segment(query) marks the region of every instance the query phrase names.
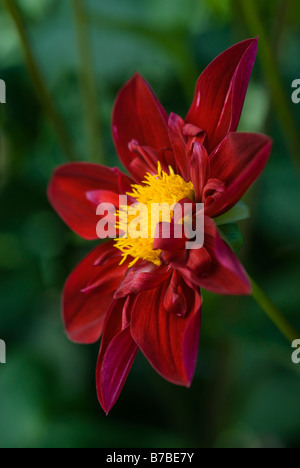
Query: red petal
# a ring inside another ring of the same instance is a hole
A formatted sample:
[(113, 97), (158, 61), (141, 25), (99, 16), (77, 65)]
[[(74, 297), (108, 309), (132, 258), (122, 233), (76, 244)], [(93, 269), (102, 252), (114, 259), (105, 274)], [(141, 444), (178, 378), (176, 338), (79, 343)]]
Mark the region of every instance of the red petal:
[(86, 193), (86, 198), (97, 207), (100, 203), (109, 203), (117, 207), (119, 206), (119, 194), (115, 192), (104, 190), (94, 190)]
[[(184, 234), (183, 230), (183, 226), (180, 224), (175, 224), (173, 219), (171, 223), (165, 222), (160, 222), (156, 227), (153, 248), (155, 250), (173, 251), (184, 250), (185, 246), (187, 240)], [(177, 239), (175, 236), (177, 230)]]
[[(133, 303), (131, 332), (135, 341), (157, 372), (170, 382), (180, 385), (189, 386), (193, 377), (196, 364), (200, 331), (201, 299), (199, 292), (188, 287), (182, 279), (178, 281), (176, 291), (182, 297), (171, 300), (172, 295), (169, 291), (171, 278), (153, 290), (140, 292)], [(178, 316), (173, 312), (178, 309), (178, 301), (186, 302), (189, 313), (186, 317)], [(184, 298), (182, 295), (184, 290)]]
[(213, 269), (204, 277), (200, 278), (198, 284), (203, 288), (215, 293), (225, 295), (250, 295), (252, 291), (249, 279), (244, 269), (235, 255), (226, 243), (219, 238), (216, 248), (214, 260), (215, 264)]
[(167, 311), (176, 315), (179, 317), (184, 317), (190, 312), (188, 309), (188, 297), (190, 293), (190, 289), (187, 285), (183, 280), (181, 275), (179, 271), (174, 271), (170, 282), (165, 294), (164, 301), (164, 306)]
[(181, 117), (176, 114), (171, 113), (168, 121), (170, 141), (171, 141), (176, 161), (176, 169), (177, 173), (181, 175), (186, 181), (188, 178), (188, 166), (186, 152), (186, 141), (183, 135), (183, 129), (185, 124)]
[(249, 279), (244, 269), (233, 252), (229, 247), (221, 238), (213, 221), (207, 218), (205, 219), (205, 247), (197, 251), (191, 251), (189, 263), (189, 267), (192, 274), (192, 280), (201, 287), (215, 293), (227, 295), (246, 295), (251, 294), (251, 287)]
[[(158, 161), (159, 161), (158, 152), (152, 148), (145, 146), (141, 146), (137, 141), (133, 140), (129, 143), (129, 149), (133, 156), (135, 154), (135, 158), (131, 164), (131, 171), (133, 167), (138, 171), (136, 175), (137, 175), (139, 179), (143, 179), (145, 173), (144, 171), (147, 166), (149, 173), (153, 174), (157, 173)], [(140, 170), (137, 169), (140, 165)]]
[(141, 160), (141, 165), (137, 164), (135, 160), (137, 156), (129, 150), (129, 144), (134, 139), (139, 145), (150, 147), (158, 151), (164, 148), (170, 147), (167, 124), (168, 117), (163, 108), (153, 93), (147, 82), (137, 73), (123, 88), (118, 95), (115, 105), (113, 115), (113, 133), (115, 144), (119, 157), (126, 168), (132, 173), (136, 180), (140, 180), (141, 176), (141, 170), (145, 175), (149, 169), (146, 161)]
[(148, 262), (135, 267), (130, 268), (127, 273), (123, 281), (118, 289), (115, 294), (115, 299), (123, 298), (131, 294), (136, 294), (143, 290), (153, 289), (157, 287), (164, 281), (168, 278), (170, 274), (165, 267), (157, 267), (153, 264)]
[(106, 319), (97, 366), (96, 374), (97, 390), (99, 402), (107, 414), (115, 404), (121, 392), (138, 351), (138, 347), (133, 340), (130, 333), (130, 325), (123, 319), (126, 314), (126, 308), (129, 303), (124, 300), (114, 301)]
[[(113, 300), (113, 296), (123, 278), (124, 278), (127, 266), (119, 266), (120, 259), (120, 255), (116, 257), (116, 250), (113, 246), (112, 241), (99, 246), (95, 249), (80, 263), (67, 280), (64, 290), (63, 303), (64, 320), (67, 333), (70, 339), (75, 342), (84, 343), (92, 343), (97, 341), (100, 337), (102, 332), (103, 324), (106, 314)], [(97, 261), (103, 254), (110, 255), (112, 259), (96, 266)], [(90, 283), (90, 291), (82, 292)]]
[(232, 133), (227, 136), (213, 154), (210, 159), (210, 176), (225, 182), (226, 188), (224, 192), (211, 204), (206, 209), (206, 216), (218, 216), (227, 211), (238, 202), (250, 186), (262, 172), (267, 162), (271, 152), (272, 140), (268, 137), (260, 134)]
[(123, 176), (118, 169), (112, 169), (98, 165), (86, 163), (74, 163), (59, 167), (55, 172), (49, 186), (48, 193), (49, 200), (54, 208), (69, 227), (82, 237), (89, 240), (97, 239), (96, 228), (99, 219), (96, 215), (96, 208), (94, 195), (98, 190), (98, 198), (102, 191), (105, 196), (105, 200), (107, 200), (107, 195), (110, 194), (109, 201), (116, 200), (116, 194), (120, 193), (119, 185), (128, 183), (128, 176)]
[(195, 202), (202, 202), (202, 194), (205, 186), (209, 177), (210, 172), (209, 165), (209, 158), (206, 150), (204, 146), (196, 142), (194, 145), (193, 152), (190, 162), (190, 177), (195, 189)]
[(206, 131), (208, 138), (209, 153), (219, 144), (229, 131), (235, 131), (238, 125), (250, 77), (257, 53), (258, 39), (250, 39), (237, 44), (224, 52), (209, 65), (199, 78), (193, 103), (186, 119), (186, 123), (191, 123), (201, 128)]

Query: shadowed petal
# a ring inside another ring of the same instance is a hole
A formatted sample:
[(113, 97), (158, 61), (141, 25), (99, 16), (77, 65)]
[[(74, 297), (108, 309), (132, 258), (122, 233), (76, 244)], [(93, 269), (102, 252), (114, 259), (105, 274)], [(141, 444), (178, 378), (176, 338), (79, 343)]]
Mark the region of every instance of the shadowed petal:
[(138, 351), (138, 347), (132, 338), (130, 332), (130, 325), (127, 321), (127, 308), (130, 300), (123, 299), (114, 301), (108, 314), (105, 324), (97, 366), (96, 375), (97, 391), (100, 404), (107, 414), (115, 404), (121, 392)]
[[(190, 273), (189, 278), (202, 288), (218, 294), (231, 295), (246, 295), (251, 294), (251, 287), (249, 279), (244, 269), (235, 254), (221, 238), (213, 221), (209, 218), (205, 218), (205, 246), (199, 250), (191, 251), (188, 266)], [(188, 275), (187, 269), (185, 272)]]
[(224, 52), (211, 63), (202, 74), (197, 82), (196, 91), (193, 103), (186, 118), (186, 123), (191, 123), (201, 128), (207, 133), (209, 153), (218, 145), (228, 132), (236, 130), (238, 125), (250, 77), (257, 53), (257, 39), (250, 39), (237, 44)]
[[(70, 339), (75, 342), (88, 344), (95, 342), (100, 338), (106, 314), (112, 302), (115, 291), (119, 286), (125, 275), (127, 265), (119, 266), (120, 256), (111, 241), (96, 248), (77, 266), (68, 279), (64, 288), (63, 301), (63, 314), (66, 331)], [(106, 261), (101, 263), (97, 262), (104, 254), (106, 257)]]
[(171, 276), (170, 279), (166, 281), (157, 288), (149, 291), (144, 291), (138, 294), (132, 308), (132, 318), (131, 333), (136, 343), (157, 372), (170, 382), (185, 386), (190, 386), (194, 373), (196, 364), (200, 331), (201, 305), (201, 299), (200, 294), (196, 289), (192, 289), (186, 285), (182, 277), (176, 277), (175, 281)]

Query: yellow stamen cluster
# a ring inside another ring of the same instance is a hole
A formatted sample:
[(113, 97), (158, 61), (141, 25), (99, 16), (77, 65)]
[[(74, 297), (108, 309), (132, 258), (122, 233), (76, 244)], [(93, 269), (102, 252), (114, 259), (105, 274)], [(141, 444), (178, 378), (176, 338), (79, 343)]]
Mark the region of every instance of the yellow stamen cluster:
[[(194, 200), (194, 187), (192, 182), (187, 182), (180, 176), (174, 173), (173, 169), (169, 166), (169, 174), (163, 171), (159, 162), (157, 175), (147, 174), (141, 185), (132, 185), (132, 193), (127, 193), (128, 196), (133, 197), (136, 201), (135, 210), (139, 210), (139, 219), (138, 228), (141, 237), (137, 238), (130, 236), (130, 225), (138, 215), (130, 215), (130, 206), (122, 207), (117, 216), (118, 221), (116, 227), (125, 233), (123, 237), (116, 239), (115, 247), (119, 249), (122, 253), (123, 258), (122, 263), (130, 256), (133, 260), (128, 267), (132, 266), (140, 259), (154, 263), (156, 265), (160, 265), (160, 250), (153, 250), (155, 229), (157, 224), (151, 225), (152, 213), (152, 207), (160, 204), (167, 204), (170, 208), (184, 198)], [(170, 222), (170, 210), (162, 210), (159, 214), (159, 218), (156, 222)], [(145, 206), (147, 209), (145, 213)]]

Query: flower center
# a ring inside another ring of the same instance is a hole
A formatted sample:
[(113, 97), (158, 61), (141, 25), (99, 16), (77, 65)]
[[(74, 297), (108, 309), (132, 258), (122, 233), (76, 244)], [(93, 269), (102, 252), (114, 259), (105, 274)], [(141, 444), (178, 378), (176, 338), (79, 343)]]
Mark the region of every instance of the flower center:
[[(173, 217), (172, 209), (176, 203), (186, 198), (193, 200), (195, 192), (192, 182), (187, 182), (180, 176), (174, 173), (173, 169), (169, 166), (169, 174), (163, 171), (159, 162), (157, 175), (147, 174), (141, 185), (132, 185), (132, 193), (125, 194), (136, 200), (133, 206), (122, 206), (117, 215), (117, 227), (124, 233), (123, 237), (116, 239), (115, 247), (119, 249), (122, 253), (123, 258), (122, 263), (130, 256), (134, 259), (129, 265), (129, 267), (133, 266), (138, 260), (145, 260), (153, 263), (159, 266), (161, 263), (160, 258), (161, 250), (155, 250), (153, 249), (156, 226), (160, 222), (170, 222), (170, 213)], [(134, 225), (135, 232), (131, 229)], [(135, 236), (138, 230), (139, 235)], [(165, 209), (168, 205), (169, 209)]]

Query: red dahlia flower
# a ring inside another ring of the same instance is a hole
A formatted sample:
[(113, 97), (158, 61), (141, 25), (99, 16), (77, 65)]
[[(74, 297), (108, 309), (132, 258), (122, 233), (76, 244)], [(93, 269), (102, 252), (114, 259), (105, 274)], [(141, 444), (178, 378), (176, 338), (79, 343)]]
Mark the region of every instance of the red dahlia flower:
[[(157, 238), (153, 239), (116, 239), (100, 245), (88, 255), (70, 276), (65, 286), (63, 303), (65, 328), (71, 340), (81, 343), (94, 343), (103, 334), (97, 368), (97, 389), (100, 402), (106, 413), (112, 408), (118, 398), (139, 348), (159, 374), (172, 383), (189, 387), (195, 370), (200, 330), (201, 304), (200, 287), (216, 293), (244, 295), (251, 293), (251, 286), (246, 273), (231, 249), (220, 237), (214, 219), (234, 207), (265, 167), (271, 150), (271, 140), (266, 136), (256, 134), (236, 133), (250, 76), (257, 52), (257, 38), (239, 43), (226, 51), (211, 63), (198, 80), (195, 97), (185, 120), (172, 113), (169, 117), (143, 78), (137, 74), (124, 87), (118, 95), (113, 114), (113, 135), (118, 154), (130, 176), (125, 175), (118, 170), (86, 163), (68, 164), (57, 169), (49, 186), (49, 198), (54, 208), (71, 229), (84, 238), (90, 240), (97, 238), (96, 226), (99, 219), (96, 215), (96, 206), (103, 201), (118, 206), (118, 194), (130, 194), (130, 200), (140, 202), (188, 201), (192, 204), (202, 202), (205, 206), (205, 245), (199, 250), (186, 250), (182, 240)], [(111, 215), (111, 223), (116, 226), (116, 217)]]

